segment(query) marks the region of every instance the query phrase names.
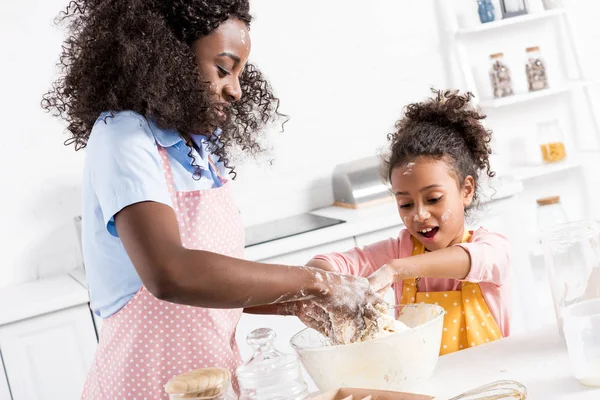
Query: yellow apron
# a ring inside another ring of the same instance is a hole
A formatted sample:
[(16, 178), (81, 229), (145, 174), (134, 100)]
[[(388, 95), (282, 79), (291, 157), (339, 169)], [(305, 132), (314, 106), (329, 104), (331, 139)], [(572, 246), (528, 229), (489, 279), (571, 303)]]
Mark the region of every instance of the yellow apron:
[[(462, 282), (461, 289), (454, 291), (428, 292), (418, 292), (417, 287), (418, 279), (404, 279), (401, 304), (427, 303), (441, 305), (446, 311), (440, 353), (442, 355), (502, 338), (501, 332), (488, 307), (482, 295), (479, 284), (467, 282)], [(423, 254), (425, 250), (423, 244), (413, 237), (413, 256)], [(465, 230), (463, 242), (469, 242), (471, 238), (471, 233)]]

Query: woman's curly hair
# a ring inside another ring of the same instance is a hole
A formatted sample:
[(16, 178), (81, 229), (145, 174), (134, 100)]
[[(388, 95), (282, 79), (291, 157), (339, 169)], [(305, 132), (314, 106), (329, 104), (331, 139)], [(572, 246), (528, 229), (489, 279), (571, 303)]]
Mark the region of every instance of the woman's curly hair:
[(42, 108), (66, 120), (69, 137), (64, 143), (78, 150), (86, 146), (94, 123), (102, 112), (131, 110), (153, 120), (164, 129), (176, 129), (192, 149), (188, 132), (200, 132), (208, 126), (220, 126), (222, 135), (209, 135), (210, 149), (235, 176), (226, 151), (235, 145), (247, 153), (255, 154), (262, 150), (257, 138), (265, 126), (284, 115), (279, 113), (279, 99), (274, 95), (268, 82), (253, 64), (248, 63), (240, 77), (243, 97), (230, 105), (225, 123), (219, 119), (217, 109), (211, 104), (208, 84), (199, 75), (191, 45), (196, 39), (207, 35), (228, 19), (237, 18), (250, 27), (249, 0), (73, 0), (59, 16), (57, 22), (66, 22), (69, 34), (63, 46), (59, 64), (63, 73), (42, 100)]
[(406, 107), (404, 115), (395, 125), (396, 131), (387, 137), (390, 142), (390, 151), (384, 160), (387, 180), (391, 179), (392, 170), (397, 166), (411, 161), (419, 157), (431, 157), (445, 160), (453, 167), (457, 181), (460, 185), (467, 176), (472, 176), (475, 181), (475, 188), (474, 201), (476, 201), (479, 187), (478, 182), (479, 171), (484, 171), (490, 178), (496, 175), (490, 168), (489, 156), (491, 152), (490, 144), (492, 132), (486, 129), (480, 121), (487, 117), (471, 105), (473, 94), (469, 92), (462, 94), (457, 90), (451, 90), (443, 91), (433, 90), (434, 96), (426, 101), (411, 104)]

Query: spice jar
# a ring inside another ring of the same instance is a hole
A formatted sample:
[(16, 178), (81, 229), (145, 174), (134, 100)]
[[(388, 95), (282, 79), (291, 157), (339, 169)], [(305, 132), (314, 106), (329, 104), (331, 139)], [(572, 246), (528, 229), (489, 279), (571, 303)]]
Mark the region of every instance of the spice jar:
[(505, 97), (513, 94), (512, 82), (509, 68), (506, 65), (503, 60), (503, 53), (498, 53), (490, 55), (491, 63), (491, 67), (489, 73), (493, 91), (495, 98)]
[(227, 369), (219, 368), (203, 368), (184, 373), (176, 376), (167, 382), (165, 386), (165, 392), (170, 396), (170, 400), (180, 399), (197, 400), (234, 400), (237, 398), (231, 386), (231, 374)]
[(566, 151), (562, 132), (557, 119), (550, 120), (538, 123), (538, 142), (541, 150), (543, 162), (549, 163), (561, 161), (566, 158)]
[(527, 57), (526, 68), (526, 72), (529, 90), (531, 92), (546, 89), (548, 88), (548, 82), (545, 63), (541, 56), (540, 48), (536, 46), (534, 47), (530, 47), (526, 49)]

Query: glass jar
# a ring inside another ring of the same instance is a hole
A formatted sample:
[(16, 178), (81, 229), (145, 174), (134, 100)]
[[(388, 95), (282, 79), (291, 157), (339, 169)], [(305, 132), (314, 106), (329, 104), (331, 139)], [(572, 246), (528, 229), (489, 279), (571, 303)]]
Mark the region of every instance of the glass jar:
[(540, 48), (536, 46), (534, 47), (530, 47), (526, 49), (527, 56), (526, 69), (526, 74), (528, 83), (528, 87), (530, 92), (546, 89), (548, 88), (548, 81), (545, 63), (541, 56)]
[(560, 196), (553, 196), (551, 197), (541, 198), (536, 200), (538, 205), (537, 212), (537, 224), (538, 232), (543, 232), (556, 225), (568, 222), (568, 219), (564, 210), (560, 202)]
[(307, 400), (309, 396), (308, 387), (302, 376), (299, 360), (296, 355), (281, 353), (272, 346), (276, 335), (272, 329), (262, 328), (253, 331), (248, 335), (247, 342), (254, 350), (253, 355), (249, 361), (238, 368), (236, 373), (240, 387), (240, 400)]
[(542, 234), (542, 244), (546, 269), (548, 276), (560, 334), (563, 335), (564, 319), (564, 313), (569, 307), (591, 299), (600, 299), (600, 231), (597, 221), (576, 221), (553, 226), (545, 230)]
[[(564, 334), (569, 356), (572, 371), (575, 377), (585, 386), (600, 387), (600, 298), (594, 298), (592, 299), (583, 301), (567, 307), (564, 312)], [(596, 282), (600, 288), (600, 276), (596, 276)], [(595, 269), (600, 271), (600, 267)]]
[(202, 368), (195, 370), (180, 374), (169, 380), (165, 386), (165, 391), (169, 396), (170, 400), (180, 399), (195, 400), (236, 400), (237, 398), (231, 384), (231, 374), (227, 369), (221, 368)]
[(563, 134), (557, 119), (551, 119), (553, 120), (544, 121), (537, 123), (538, 129), (537, 135), (543, 161), (546, 163), (551, 163), (561, 161), (566, 158), (566, 151)]
[(510, 70), (503, 61), (503, 53), (498, 53), (490, 55), (491, 64), (489, 73), (493, 92), (495, 98), (506, 97), (514, 94), (511, 79)]

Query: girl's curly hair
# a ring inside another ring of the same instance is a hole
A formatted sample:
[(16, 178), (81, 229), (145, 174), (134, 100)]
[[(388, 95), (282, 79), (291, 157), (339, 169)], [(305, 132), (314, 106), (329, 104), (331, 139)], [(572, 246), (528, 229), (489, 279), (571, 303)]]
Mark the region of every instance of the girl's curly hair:
[(62, 73), (49, 92), (43, 96), (42, 107), (53, 114), (66, 120), (69, 136), (64, 145), (74, 145), (76, 151), (86, 146), (94, 123), (102, 112), (132, 110), (155, 121), (163, 129), (176, 129), (192, 148), (187, 132), (201, 132), (206, 126), (218, 126), (223, 130), (220, 136), (212, 134), (208, 138), (211, 149), (235, 177), (234, 169), (230, 164), (227, 150), (235, 145), (251, 155), (262, 150), (256, 138), (266, 125), (285, 115), (279, 113), (279, 100), (273, 93), (269, 84), (255, 65), (248, 63), (240, 77), (243, 95), (240, 100), (231, 104), (226, 121), (220, 121), (216, 109), (211, 103), (208, 85), (198, 73), (191, 44), (200, 37), (207, 35), (228, 19), (237, 18), (250, 27), (249, 0), (73, 0), (57, 19), (57, 23), (66, 22), (69, 35), (63, 45), (59, 63)]
[(422, 156), (445, 160), (453, 167), (457, 180), (461, 184), (467, 176), (472, 176), (475, 181), (474, 202), (477, 198), (479, 186), (478, 172), (483, 171), (490, 177), (496, 176), (490, 168), (489, 156), (491, 152), (490, 144), (492, 132), (486, 129), (480, 121), (487, 117), (469, 103), (474, 94), (469, 92), (462, 94), (457, 90), (450, 90), (444, 91), (432, 90), (435, 96), (425, 101), (408, 105), (402, 118), (395, 123), (395, 132), (389, 135), (390, 147), (389, 155), (384, 159), (387, 180), (391, 179), (392, 170), (397, 166), (411, 161)]

